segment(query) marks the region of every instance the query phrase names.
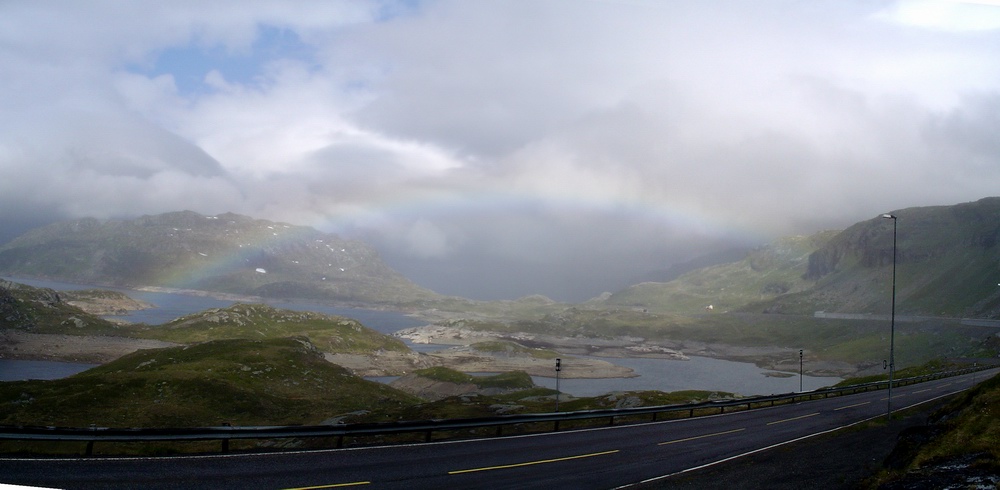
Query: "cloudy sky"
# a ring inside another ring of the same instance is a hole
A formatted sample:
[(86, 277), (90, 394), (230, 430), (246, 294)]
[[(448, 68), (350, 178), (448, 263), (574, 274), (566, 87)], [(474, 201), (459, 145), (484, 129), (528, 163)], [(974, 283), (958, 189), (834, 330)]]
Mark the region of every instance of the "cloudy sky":
[(827, 1), (490, 0), (476, 1), (49, 1), (0, 1), (0, 241), (51, 220), (82, 217), (117, 218), (187, 209), (210, 215), (228, 211), (309, 226), (370, 242), (394, 268), (438, 292), (482, 298), (511, 298), (538, 292), (560, 300), (580, 300), (727, 244), (762, 244), (774, 237), (842, 227), (898, 208), (967, 202), (1000, 193), (1000, 5), (993, 0)]

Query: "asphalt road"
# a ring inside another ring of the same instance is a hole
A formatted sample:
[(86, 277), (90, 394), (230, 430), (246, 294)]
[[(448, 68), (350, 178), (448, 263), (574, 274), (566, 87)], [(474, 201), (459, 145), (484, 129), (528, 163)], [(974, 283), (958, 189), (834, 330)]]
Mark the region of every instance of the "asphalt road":
[[(887, 392), (883, 390), (741, 412), (648, 424), (480, 440), (303, 452), (158, 458), (74, 459), (0, 459), (0, 483), (71, 489), (118, 488), (162, 488), (263, 489), (368, 487), (392, 489), (439, 488), (546, 488), (604, 489), (665, 480), (675, 475), (820, 434), (886, 414)], [(982, 381), (1000, 370), (993, 370), (893, 389), (894, 411), (959, 392), (972, 386), (973, 378)]]

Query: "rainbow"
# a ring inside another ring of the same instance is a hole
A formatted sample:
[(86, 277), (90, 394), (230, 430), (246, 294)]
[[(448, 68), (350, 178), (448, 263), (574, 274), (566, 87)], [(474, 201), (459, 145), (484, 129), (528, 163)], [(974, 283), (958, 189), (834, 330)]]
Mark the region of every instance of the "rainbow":
[[(394, 223), (412, 223), (422, 219), (433, 221), (482, 217), (486, 220), (502, 215), (550, 215), (554, 217), (583, 217), (595, 215), (615, 216), (644, 226), (686, 230), (694, 235), (734, 237), (748, 243), (759, 243), (765, 239), (751, 222), (741, 226), (728, 219), (704, 211), (697, 206), (678, 202), (657, 201), (639, 197), (629, 200), (618, 200), (570, 195), (545, 197), (525, 192), (495, 192), (460, 195), (430, 192), (401, 193), (364, 207), (356, 206), (334, 205), (328, 214), (310, 213), (305, 225), (290, 225), (278, 222), (269, 223), (275, 228), (274, 233), (260, 233), (222, 253), (201, 252), (206, 256), (171, 271), (160, 280), (160, 285), (181, 289), (193, 288), (206, 279), (253, 265), (253, 254), (264, 249), (272, 249), (303, 240), (303, 235), (313, 234), (315, 230), (331, 230), (329, 234), (347, 234), (352, 230)], [(225, 219), (207, 215), (206, 219)]]

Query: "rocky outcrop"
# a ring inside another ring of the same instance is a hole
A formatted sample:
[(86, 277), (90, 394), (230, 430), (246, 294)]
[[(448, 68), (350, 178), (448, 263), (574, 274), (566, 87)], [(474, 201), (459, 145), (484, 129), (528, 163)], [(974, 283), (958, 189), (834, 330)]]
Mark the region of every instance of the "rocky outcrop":
[(409, 374), (391, 382), (389, 386), (430, 401), (434, 401), (450, 397), (471, 394), (498, 394), (501, 390), (494, 388), (483, 390), (471, 383), (453, 383), (435, 380), (413, 374)]
[(397, 331), (394, 336), (409, 340), (415, 344), (464, 345), (497, 340), (515, 342), (524, 346), (549, 349), (571, 355), (582, 355), (604, 357), (633, 357), (684, 360), (688, 359), (683, 352), (669, 345), (652, 342), (640, 337), (621, 337), (605, 338), (583, 337), (567, 337), (521, 332), (508, 333), (477, 330), (463, 327), (446, 325), (429, 325)]
[(143, 349), (151, 349), (176, 346), (177, 344), (155, 340), (107, 336), (85, 336), (29, 333), (17, 330), (0, 330), (0, 358), (15, 359), (66, 361), (90, 363), (107, 363), (125, 355)]
[(123, 293), (105, 290), (81, 290), (79, 291), (66, 291), (62, 293), (66, 303), (75, 306), (88, 313), (100, 316), (125, 315), (132, 311), (137, 311), (156, 307), (154, 305), (134, 299)]

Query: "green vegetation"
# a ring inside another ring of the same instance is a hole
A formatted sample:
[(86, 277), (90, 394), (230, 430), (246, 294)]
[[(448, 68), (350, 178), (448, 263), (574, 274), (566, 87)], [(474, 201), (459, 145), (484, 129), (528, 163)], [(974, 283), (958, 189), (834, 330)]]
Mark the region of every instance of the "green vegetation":
[[(555, 390), (537, 387), (500, 395), (464, 395), (389, 411), (381, 410), (370, 417), (381, 420), (418, 420), (470, 418), (496, 416), (501, 414), (550, 413), (555, 411)], [(730, 393), (690, 390), (671, 393), (652, 391), (622, 392), (594, 397), (576, 398), (563, 397), (559, 405), (560, 411), (592, 410), (609, 409), (644, 406), (653, 406), (689, 403), (735, 397)]]
[(961, 396), (938, 414), (939, 419), (946, 414), (956, 417), (944, 423), (946, 432), (939, 438), (924, 447), (911, 464), (917, 466), (941, 459), (950, 458), (960, 455), (981, 453), (983, 462), (988, 461), (996, 468), (1000, 470), (1000, 424), (996, 423), (1000, 416), (1000, 377), (994, 377)]
[(895, 483), (901, 488), (930, 488), (927, 482), (937, 481), (933, 486), (942, 485), (948, 480), (935, 479), (933, 475), (937, 472), (954, 474), (956, 468), (965, 467), (962, 473), (971, 476), (978, 472), (995, 475), (1000, 471), (1000, 426), (997, 422), (1000, 417), (1000, 377), (993, 377), (958, 396), (946, 406), (930, 417), (930, 426), (920, 427), (919, 443), (905, 441), (897, 446), (897, 460), (892, 468), (883, 469), (874, 480), (872, 486)]
[(333, 417), (371, 408), (394, 409), (419, 403), (418, 399), (379, 383), (367, 381), (336, 365), (326, 362), (320, 352), (304, 338), (256, 340), (222, 340), (182, 347), (140, 351), (72, 377), (48, 381), (0, 382), (0, 425), (21, 425), (86, 427), (92, 424), (113, 427), (176, 427), (232, 425), (316, 424)]
[(522, 371), (515, 371), (489, 376), (475, 376), (445, 367), (438, 366), (416, 370), (413, 374), (429, 379), (442, 382), (461, 384), (472, 384), (480, 388), (497, 388), (509, 390), (520, 390), (529, 389), (535, 386), (530, 376)]
[[(690, 317), (644, 312), (631, 309), (601, 310), (571, 307), (557, 314), (530, 321), (499, 322), (460, 320), (440, 323), (449, 326), (478, 330), (511, 333), (516, 332), (601, 338), (619, 336), (630, 336), (650, 339), (681, 340), (749, 347), (782, 347), (790, 349), (805, 349), (818, 359), (858, 364), (879, 362), (887, 356), (889, 321), (879, 319), (857, 320), (815, 318), (811, 315), (801, 315), (722, 312)], [(942, 357), (989, 357), (997, 354), (1000, 343), (994, 339), (995, 328), (962, 325), (959, 320), (940, 319), (917, 322), (896, 322), (897, 367), (917, 365)], [(487, 344), (481, 350), (500, 349)]]
[(541, 359), (556, 359), (562, 355), (557, 352), (546, 349), (527, 347), (514, 342), (506, 341), (489, 341), (485, 342), (478, 342), (470, 346), (477, 351), (503, 355), (527, 355), (534, 358)]
[(180, 343), (191, 343), (225, 339), (269, 339), (296, 336), (306, 337), (321, 350), (332, 353), (369, 353), (381, 350), (405, 352), (410, 350), (401, 340), (377, 332), (352, 319), (317, 313), (279, 309), (261, 304), (242, 304), (238, 303), (225, 308), (212, 309), (185, 316), (160, 326), (144, 326), (135, 328), (133, 335)]
[(809, 236), (786, 237), (751, 251), (742, 261), (711, 266), (693, 271), (667, 283), (642, 283), (616, 293), (606, 300), (604, 304), (646, 309), (651, 312), (690, 315), (705, 314), (707, 306), (712, 305), (711, 311), (723, 312), (739, 308), (749, 303), (772, 299), (779, 296), (806, 290), (814, 285), (813, 281), (804, 279), (810, 254), (833, 237), (837, 232), (826, 231)]
[[(816, 359), (872, 366), (887, 358), (891, 293), (892, 223), (879, 217), (859, 223), (843, 231), (785, 238), (749, 252), (742, 260), (692, 271), (666, 283), (645, 283), (577, 305), (560, 304), (538, 295), (511, 301), (487, 302), (442, 297), (414, 285), (384, 265), (370, 247), (305, 228), (230, 215), (208, 217), (184, 211), (126, 221), (78, 220), (32, 231), (0, 249), (0, 272), (101, 284), (171, 286), (162, 279), (183, 274), (201, 289), (261, 296), (359, 302), (410, 307), (446, 318), (441, 325), (487, 331), (587, 338), (629, 338), (806, 350)], [(553, 411), (555, 391), (533, 386), (524, 372), (479, 378), (442, 367), (417, 372), (432, 380), (516, 391), (500, 395), (467, 395), (425, 404), (379, 384), (367, 383), (322, 360), (318, 351), (361, 354), (407, 350), (403, 343), (345, 318), (244, 304), (197, 313), (160, 326), (117, 326), (68, 304), (66, 294), (0, 282), (0, 327), (37, 333), (132, 336), (190, 344), (182, 348), (140, 352), (75, 377), (49, 382), (0, 383), (0, 424), (136, 426), (315, 423), (337, 417), (352, 421), (477, 417), (497, 414)], [(996, 275), (1000, 267), (1000, 197), (959, 205), (898, 210), (896, 361), (899, 378), (945, 368), (943, 358), (995, 357), (1000, 350), (996, 329), (963, 325), (959, 318), (999, 318), (1000, 304)], [(995, 461), (996, 432), (989, 426), (996, 401), (992, 385), (969, 394), (965, 402), (979, 411), (956, 406), (956, 434), (914, 462), (915, 466), (959, 452), (961, 437), (982, 437), (971, 446)], [(561, 411), (692, 402), (729, 394), (644, 392), (560, 401)], [(480, 353), (553, 359), (561, 353), (495, 340), (471, 345)], [(816, 318), (815, 311), (869, 315), (851, 319)], [(103, 298), (103, 292), (80, 293), (92, 302)], [(875, 381), (885, 375), (848, 382)]]
[[(935, 359), (922, 364), (895, 370), (895, 379), (901, 379), (928, 375), (972, 367), (967, 363), (948, 362), (940, 359)], [(882, 374), (847, 378), (833, 386), (840, 387), (884, 381), (888, 381), (888, 370)]]
[(50, 289), (37, 288), (16, 283), (0, 280), (0, 329), (13, 329), (36, 333), (78, 335), (121, 335), (122, 329), (111, 322), (85, 312), (79, 308), (65, 302), (60, 294)]

